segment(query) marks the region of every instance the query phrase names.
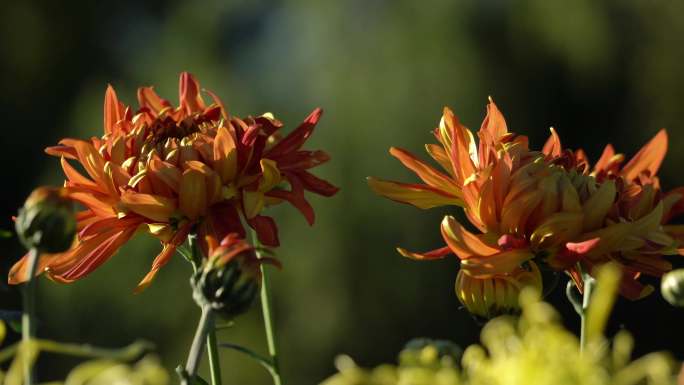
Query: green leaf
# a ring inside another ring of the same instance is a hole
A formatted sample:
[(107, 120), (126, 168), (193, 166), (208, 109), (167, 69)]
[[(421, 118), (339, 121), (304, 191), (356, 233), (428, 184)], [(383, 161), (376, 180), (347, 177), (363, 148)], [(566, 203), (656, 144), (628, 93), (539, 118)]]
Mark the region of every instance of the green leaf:
[(193, 262), (191, 250), (185, 245), (179, 245), (176, 250), (179, 254), (185, 259), (189, 262)]
[(272, 375), (276, 374), (274, 366), (272, 360), (263, 356), (262, 356), (255, 352), (245, 347), (239, 345), (228, 343), (223, 343), (218, 345), (221, 347), (231, 349), (240, 352), (249, 356), (254, 359), (267, 369)]
[(0, 230), (0, 239), (8, 239), (13, 237), (14, 236), (13, 232), (7, 230), (1, 229)]

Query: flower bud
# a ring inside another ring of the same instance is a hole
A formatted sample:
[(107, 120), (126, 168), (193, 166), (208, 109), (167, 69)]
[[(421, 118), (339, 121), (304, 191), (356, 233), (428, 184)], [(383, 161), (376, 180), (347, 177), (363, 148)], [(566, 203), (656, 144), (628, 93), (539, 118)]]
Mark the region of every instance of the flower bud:
[(254, 248), (247, 242), (234, 234), (230, 234), (223, 239), (219, 245), (212, 237), (207, 237), (209, 256), (201, 267), (194, 275), (191, 280), (194, 292), (193, 297), (199, 306), (209, 306), (213, 310), (227, 318), (232, 318), (246, 311), (252, 303), (259, 291), (261, 282), (261, 276), (259, 267), (262, 262), (273, 262), (270, 258), (259, 259), (256, 255)]
[(18, 236), (25, 247), (29, 249), (36, 248), (40, 251), (50, 253), (56, 253), (65, 251), (71, 247), (76, 231), (76, 223), (72, 201), (67, 197), (65, 189), (41, 186), (35, 189), (29, 196), (20, 210), (15, 225)]
[(662, 295), (667, 302), (674, 306), (680, 307), (684, 307), (684, 269), (677, 269), (664, 274), (661, 281), (661, 291)]

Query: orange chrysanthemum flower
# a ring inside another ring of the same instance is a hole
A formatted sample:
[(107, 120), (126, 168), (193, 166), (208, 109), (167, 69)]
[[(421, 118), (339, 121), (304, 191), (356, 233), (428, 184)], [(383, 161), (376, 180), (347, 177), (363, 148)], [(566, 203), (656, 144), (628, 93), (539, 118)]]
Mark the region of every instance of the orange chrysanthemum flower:
[[(454, 253), (461, 259), (460, 275), (492, 281), (482, 287), (492, 287), (493, 281), (517, 282), (522, 270), (538, 277), (532, 280), (525, 273), (525, 280), (540, 285), (541, 281), (535, 262), (542, 262), (557, 270), (566, 270), (581, 289), (580, 269), (591, 274), (595, 266), (610, 261), (620, 262), (625, 273), (622, 286), (623, 295), (636, 300), (653, 290), (637, 281), (641, 273), (658, 276), (672, 268), (662, 256), (676, 254), (684, 238), (680, 227), (664, 225), (670, 218), (682, 211), (684, 188), (662, 194), (656, 173), (666, 153), (667, 136), (663, 130), (622, 168), (624, 156), (615, 153), (610, 144), (592, 170), (583, 151), (563, 150), (555, 130), (541, 152), (529, 150), (528, 138), (509, 132), (504, 119), (494, 103), (490, 101), (485, 119), (478, 133), (479, 144), (470, 130), (463, 126), (449, 109), (445, 109), (440, 125), (434, 132), (441, 145), (427, 144), (427, 152), (444, 168), (442, 173), (404, 150), (393, 148), (389, 151), (423, 180), (424, 184), (407, 184), (369, 178), (370, 187), (381, 196), (422, 208), (450, 205), (463, 207), (467, 218), (481, 232), (475, 235), (448, 215), (442, 223), (441, 230), (447, 246), (427, 253), (414, 253), (398, 248), (402, 255), (416, 259), (435, 259)], [(501, 295), (491, 290), (482, 290), (481, 304), (464, 301), (472, 293), (460, 292), (458, 296), (470, 310), (483, 315), (483, 303), (501, 304)]]
[[(188, 73), (181, 73), (179, 88), (180, 105), (176, 108), (156, 94), (152, 87), (138, 88), (139, 111), (135, 112), (120, 101), (111, 85), (106, 89), (104, 107), (104, 136), (88, 140), (63, 139), (58, 146), (46, 148), (46, 153), (61, 157), (69, 197), (83, 205), (85, 209), (78, 213), (78, 235), (72, 248), (64, 253), (42, 255), (38, 272), (45, 272), (56, 281), (71, 282), (87, 275), (108, 259), (141, 228), (162, 241), (163, 249), (153, 262), (151, 270), (139, 284), (138, 289), (145, 288), (191, 232), (196, 232), (206, 255), (206, 236), (221, 240), (231, 232), (245, 238), (243, 220), (256, 231), (261, 242), (268, 246), (277, 246), (279, 242), (276, 224), (272, 218), (260, 214), (266, 206), (288, 201), (303, 213), (310, 225), (314, 223), (314, 211), (303, 195), (305, 190), (326, 196), (335, 195), (337, 188), (311, 174), (308, 170), (330, 160), (324, 151), (308, 151), (301, 148), (312, 132), (322, 113), (318, 108), (297, 128), (284, 138), (279, 134), (283, 125), (270, 114), (242, 119), (230, 116), (219, 98), (207, 90), (214, 102), (208, 105), (201, 96), (199, 83)], [(8, 282), (15, 284), (24, 281), (25, 257), (12, 267)], [(80, 164), (86, 175), (78, 171), (70, 161)]]

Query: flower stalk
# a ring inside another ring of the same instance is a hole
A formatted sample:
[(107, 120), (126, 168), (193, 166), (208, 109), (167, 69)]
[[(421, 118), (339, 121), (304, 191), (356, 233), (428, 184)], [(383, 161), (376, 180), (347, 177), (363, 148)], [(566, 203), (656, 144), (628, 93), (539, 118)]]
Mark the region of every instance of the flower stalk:
[(591, 296), (594, 288), (595, 279), (587, 274), (584, 274), (583, 280), (584, 282), (584, 288), (582, 300), (582, 311), (580, 314), (581, 320), (580, 343), (580, 352), (584, 352), (587, 344), (587, 315), (591, 300)]
[[(28, 263), (29, 267), (27, 271), (26, 283), (24, 288), (23, 303), (22, 326), (22, 342), (28, 344), (35, 336), (35, 278), (39, 257), (39, 253), (37, 248), (34, 247), (29, 250)], [(32, 385), (34, 381), (33, 371), (31, 365), (27, 360), (24, 367), (26, 383), (28, 385)]]
[(207, 350), (210, 369), (210, 373), (211, 381), (213, 385), (219, 385), (222, 383), (221, 379), (220, 360), (217, 341), (215, 323), (215, 317), (211, 316), (209, 320), (209, 325), (207, 335)]
[(581, 274), (583, 283), (582, 282), (583, 291), (581, 296), (577, 291), (572, 280), (569, 281), (566, 287), (566, 296), (576, 312), (580, 317), (581, 324), (580, 329), (580, 351), (584, 351), (586, 347), (588, 339), (588, 310), (590, 307), (592, 294), (595, 286), (596, 280), (588, 274), (584, 272)]
[[(215, 315), (211, 305), (207, 303), (201, 306), (201, 315), (189, 353), (185, 369), (188, 378), (192, 378), (196, 375), (202, 356), (205, 343), (206, 343), (210, 369), (211, 380), (213, 385), (221, 385), (220, 362), (217, 345), (215, 325)], [(196, 234), (189, 234), (188, 240), (190, 255), (190, 261), (193, 267), (193, 272), (196, 273), (199, 268), (199, 262), (202, 258), (198, 247)]]
[(189, 378), (193, 378), (196, 374), (200, 363), (205, 342), (207, 341), (209, 331), (212, 324), (213, 312), (210, 306), (206, 305), (202, 307), (201, 315), (189, 353), (185, 369), (186, 373)]
[[(272, 314), (269, 284), (269, 277), (268, 272), (265, 268), (264, 264), (260, 264), (261, 280), (260, 299), (264, 322), (264, 327), (267, 340), (268, 350), (271, 361), (271, 370), (268, 372), (271, 373), (274, 385), (282, 385), (282, 381), (280, 373), (278, 354), (275, 338), (274, 324)], [(254, 243), (256, 255), (260, 259), (263, 257), (259, 249), (259, 242), (256, 233), (252, 230), (252, 239)]]

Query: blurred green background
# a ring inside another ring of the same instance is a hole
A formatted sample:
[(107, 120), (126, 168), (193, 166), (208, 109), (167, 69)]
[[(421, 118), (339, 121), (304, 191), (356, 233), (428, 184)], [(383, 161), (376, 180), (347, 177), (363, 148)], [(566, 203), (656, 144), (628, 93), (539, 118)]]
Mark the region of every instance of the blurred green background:
[[(149, 84), (176, 103), (178, 74), (185, 69), (195, 74), (203, 86), (218, 93), (236, 116), (274, 112), (291, 130), (317, 105), (326, 111), (308, 147), (329, 151), (333, 161), (315, 171), (343, 189), (334, 199), (311, 197), (318, 219), (311, 229), (291, 206), (272, 210), (280, 225), (282, 246), (277, 252), (285, 268), (273, 275), (276, 320), (284, 375), (287, 384), (315, 384), (332, 373), (334, 356), (348, 353), (364, 366), (390, 361), (409, 338), (425, 336), (451, 339), (465, 345), (475, 341), (480, 327), (460, 308), (453, 291), (457, 260), (417, 263), (402, 258), (393, 251), (397, 245), (420, 251), (441, 245), (438, 223), (447, 210), (422, 211), (375, 197), (364, 183), (367, 175), (414, 180), (386, 151), (393, 144), (422, 154), (445, 105), (451, 106), (467, 125), (477, 130), (484, 115), (487, 96), (491, 94), (507, 118), (510, 130), (529, 135), (534, 147), (542, 146), (552, 124), (568, 147), (583, 147), (595, 161), (606, 142), (631, 155), (663, 126), (669, 129), (671, 147), (661, 173), (665, 189), (682, 184), (684, 79), (684, 3), (673, 1), (398, 1), (179, 1), (59, 2), (34, 0), (4, 3), (0, 16), (0, 87), (2, 191), (2, 228), (12, 228), (11, 218), (32, 188), (41, 183), (62, 184), (59, 162), (42, 151), (63, 137), (101, 136), (102, 102), (106, 83), (114, 84), (121, 98), (135, 105), (135, 87)], [(134, 296), (131, 290), (148, 269), (160, 245), (142, 235), (94, 273), (78, 283), (66, 286), (40, 280), (40, 336), (117, 347), (142, 337), (155, 343), (165, 366), (171, 369), (185, 360), (199, 313), (191, 298), (188, 281), (191, 266), (175, 257), (146, 292)], [(670, 308), (658, 294), (635, 304), (620, 300), (611, 328), (626, 327), (636, 335), (637, 353), (668, 348), (684, 359), (684, 312)], [(260, 366), (235, 352), (222, 352), (224, 384), (267, 384), (271, 380)], [(257, 304), (231, 329), (220, 333), (220, 340), (266, 350)], [(76, 360), (44, 355), (39, 363), (41, 380), (62, 378)], [(22, 252), (15, 240), (3, 240), (2, 275)], [(577, 329), (579, 324), (559, 291), (550, 297), (565, 316), (567, 326)], [(3, 288), (2, 308), (20, 308), (18, 289)]]

